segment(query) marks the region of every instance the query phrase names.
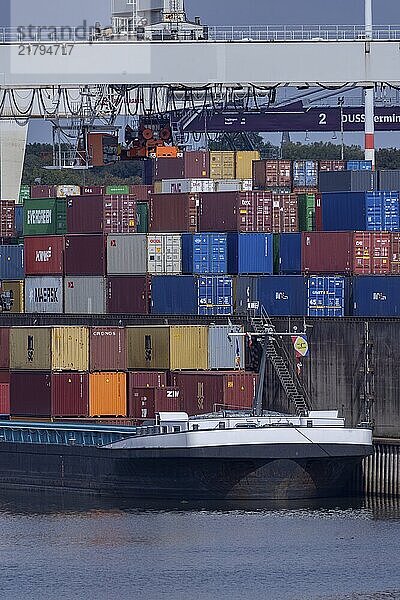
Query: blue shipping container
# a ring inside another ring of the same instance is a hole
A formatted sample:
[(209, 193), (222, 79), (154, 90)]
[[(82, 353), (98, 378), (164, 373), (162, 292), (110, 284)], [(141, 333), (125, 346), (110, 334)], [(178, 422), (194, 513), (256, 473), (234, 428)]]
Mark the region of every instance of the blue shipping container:
[(19, 204), (15, 206), (15, 225), (16, 233), (17, 237), (22, 237), (23, 233), (23, 204)]
[(362, 170), (367, 170), (371, 171), (372, 169), (372, 161), (362, 160), (350, 160), (352, 161), (347, 161), (346, 166), (346, 170), (353, 170), (357, 171)]
[(255, 233), (233, 233), (228, 235), (228, 272), (231, 274), (272, 274), (274, 265), (273, 234)]
[(400, 317), (400, 277), (394, 276), (367, 276), (365, 277), (353, 277), (352, 302), (353, 300), (352, 308), (353, 316), (368, 317)]
[(227, 263), (227, 234), (211, 233), (201, 233), (197, 234), (182, 234), (182, 269), (184, 274), (225, 274), (228, 272)]
[(248, 303), (257, 302), (262, 305), (270, 316), (306, 316), (306, 290), (304, 277), (300, 276), (292, 276), (270, 276), (248, 277), (238, 277), (236, 287), (236, 310), (237, 314), (246, 314)]
[(233, 281), (231, 277), (177, 276), (155, 276), (152, 280), (152, 314), (165, 315), (231, 315), (233, 311)]
[(370, 192), (335, 192), (322, 194), (322, 218), (324, 231), (352, 231), (356, 230), (363, 231), (399, 231), (400, 223), (399, 193), (383, 191), (379, 192), (372, 191)]
[(278, 260), (279, 264), (278, 266), (279, 274), (301, 274), (301, 233), (284, 233), (279, 235), (279, 256)]
[(317, 317), (345, 317), (348, 306), (348, 292), (349, 288), (347, 278), (338, 276), (313, 276), (308, 279), (307, 310), (308, 316)]
[(299, 160), (293, 162), (293, 186), (298, 188), (309, 187), (318, 188), (318, 162), (310, 160)]
[(24, 249), (22, 245), (5, 245), (0, 247), (0, 279), (15, 280), (19, 280), (23, 279), (25, 275), (24, 270)]

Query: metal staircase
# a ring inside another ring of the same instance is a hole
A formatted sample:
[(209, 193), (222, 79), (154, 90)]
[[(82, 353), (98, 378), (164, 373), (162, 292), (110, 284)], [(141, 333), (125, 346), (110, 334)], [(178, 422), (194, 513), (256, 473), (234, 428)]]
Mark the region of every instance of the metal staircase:
[[(311, 406), (309, 395), (304, 387), (298, 377), (291, 359), (278, 333), (269, 316), (263, 307), (261, 307), (261, 315), (251, 317), (251, 324), (255, 333), (260, 335), (260, 342), (263, 348), (263, 354), (260, 372), (264, 373), (267, 359), (270, 361), (277, 375), (285, 393), (288, 399), (294, 406), (297, 415), (302, 416), (306, 416)], [(262, 389), (256, 396), (255, 408), (258, 413), (260, 413), (262, 401)], [(260, 382), (260, 389), (263, 388), (263, 382)]]

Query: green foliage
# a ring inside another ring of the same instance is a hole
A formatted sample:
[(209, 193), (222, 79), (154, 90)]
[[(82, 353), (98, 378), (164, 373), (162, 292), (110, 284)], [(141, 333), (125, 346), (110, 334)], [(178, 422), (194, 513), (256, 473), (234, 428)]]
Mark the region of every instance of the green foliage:
[(28, 185), (33, 185), (36, 179), (40, 179), (43, 185), (52, 185), (63, 184), (88, 186), (95, 185), (114, 185), (134, 184), (141, 183), (142, 163), (139, 161), (133, 161), (119, 162), (113, 165), (102, 167), (93, 168), (88, 170), (76, 170), (68, 169), (60, 170), (46, 169), (45, 167), (53, 164), (53, 154), (52, 146), (48, 144), (40, 144), (36, 143), (27, 145), (23, 172), (22, 183)]

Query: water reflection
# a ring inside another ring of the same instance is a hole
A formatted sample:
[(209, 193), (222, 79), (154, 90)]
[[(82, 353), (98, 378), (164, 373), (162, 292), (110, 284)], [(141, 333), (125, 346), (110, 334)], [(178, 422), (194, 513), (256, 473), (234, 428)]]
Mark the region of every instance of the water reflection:
[(75, 514), (81, 514), (97, 512), (112, 513), (187, 513), (193, 512), (228, 513), (234, 512), (240, 514), (263, 513), (281, 513), (286, 516), (292, 514), (314, 516), (320, 518), (341, 517), (349, 515), (378, 520), (400, 520), (400, 498), (339, 498), (333, 499), (261, 501), (214, 501), (184, 502), (164, 500), (126, 499), (109, 499), (96, 496), (90, 496), (61, 493), (14, 491), (2, 491), (0, 493), (0, 513), (28, 515)]

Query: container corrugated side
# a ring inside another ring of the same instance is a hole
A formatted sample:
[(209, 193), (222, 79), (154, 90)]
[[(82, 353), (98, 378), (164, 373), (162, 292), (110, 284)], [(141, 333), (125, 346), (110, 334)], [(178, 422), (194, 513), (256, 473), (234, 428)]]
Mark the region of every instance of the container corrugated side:
[(140, 276), (109, 276), (107, 279), (107, 314), (137, 314), (146, 315), (150, 313), (151, 297), (151, 285), (152, 277), (145, 275)]
[(64, 282), (64, 301), (65, 313), (70, 314), (106, 314), (106, 279), (103, 277), (74, 277), (66, 276)]
[(147, 236), (147, 269), (148, 273), (156, 275), (170, 275), (182, 273), (182, 237), (178, 234), (162, 234), (152, 233)]
[(102, 235), (69, 235), (65, 237), (65, 275), (68, 276), (74, 275), (79, 276), (101, 276), (106, 274), (106, 250), (105, 237)]
[(210, 324), (208, 334), (208, 365), (209, 369), (213, 369), (220, 370), (225, 369), (230, 370), (243, 368), (245, 363), (244, 337), (230, 335), (233, 334), (243, 334), (244, 330), (243, 326), (235, 325), (220, 325)]
[(296, 275), (301, 273), (302, 265), (301, 257), (302, 233), (284, 233), (277, 235), (279, 245), (278, 254), (278, 263), (276, 271), (276, 274), (289, 275)]
[(64, 271), (64, 236), (26, 236), (24, 239), (24, 261), (26, 274), (34, 276), (63, 275)]
[(186, 274), (209, 274), (220, 273), (227, 274), (227, 260), (228, 253), (227, 248), (227, 235), (215, 233), (200, 233), (196, 234), (182, 234), (182, 271)]
[(33, 417), (51, 417), (51, 374), (47, 371), (39, 371), (37, 372), (27, 371), (21, 372), (12, 372), (10, 378), (10, 412), (12, 416)]
[(210, 170), (210, 157), (209, 152), (203, 151), (189, 151), (184, 153), (184, 176), (187, 178), (209, 178)]
[(303, 273), (330, 273), (334, 274), (347, 273), (351, 273), (353, 269), (353, 234), (349, 232), (308, 232), (302, 234), (302, 269)]
[(344, 317), (348, 313), (349, 307), (349, 279), (341, 276), (312, 276), (308, 278), (307, 305), (307, 315), (315, 317)]
[(121, 327), (98, 327), (91, 327), (89, 331), (89, 367), (91, 372), (98, 371), (125, 371), (127, 367), (126, 362), (126, 335), (125, 328)]
[(252, 162), (260, 160), (260, 151), (236, 151), (236, 172), (235, 174), (237, 179), (252, 179)]
[(400, 317), (400, 277), (387, 276), (366, 276), (353, 278), (352, 287), (352, 315), (356, 317)]
[(168, 276), (158, 275), (152, 278), (151, 303), (151, 313), (161, 315), (196, 315), (198, 312), (198, 302), (196, 278), (193, 276)]
[(117, 417), (122, 416), (127, 416), (126, 376), (125, 373), (102, 372), (100, 373), (94, 373), (89, 375), (89, 417), (113, 416)]
[(181, 326), (175, 325), (170, 327), (170, 370), (195, 369), (205, 370), (208, 369), (208, 328), (205, 326)]
[(254, 276), (248, 277), (238, 276), (236, 282), (236, 314), (248, 314), (247, 309), (248, 304), (258, 303), (264, 307), (270, 316), (304, 316), (306, 313), (306, 283), (303, 276), (290, 275)]
[(25, 274), (24, 263), (24, 249), (22, 245), (0, 245), (0, 279), (17, 280), (23, 279)]
[(400, 190), (400, 170), (391, 169), (393, 170), (383, 170), (379, 171), (379, 190), (385, 190), (396, 191)]
[(273, 253), (273, 235), (268, 233), (235, 233), (233, 234), (228, 234), (228, 272), (234, 274), (272, 274), (274, 258)]
[(355, 232), (353, 236), (353, 273), (356, 275), (367, 275), (371, 274), (382, 275), (391, 275), (392, 245), (392, 234), (387, 232)]
[(24, 235), (61, 235), (66, 233), (67, 227), (67, 210), (66, 201), (63, 199), (46, 198), (46, 199), (27, 200), (24, 204), (24, 218), (23, 231)]
[(167, 373), (160, 371), (133, 371), (128, 373), (129, 381), (129, 386), (133, 388), (147, 388), (145, 387), (154, 388), (162, 388), (167, 386)]
[(235, 179), (236, 173), (236, 167), (235, 152), (231, 151), (210, 151), (210, 179)]
[(71, 326), (67, 327), (54, 327), (52, 330), (52, 369), (56, 371), (87, 371), (89, 368), (89, 333), (87, 327), (80, 327)]
[(10, 384), (8, 383), (0, 383), (0, 415), (3, 416), (9, 416), (10, 414)]
[(18, 371), (30, 371), (34, 370), (43, 371), (51, 371), (51, 327), (13, 327), (10, 331), (10, 369)]
[(86, 373), (73, 373), (53, 373), (51, 376), (51, 415), (54, 417), (89, 417), (89, 375)]
[(0, 370), (9, 370), (10, 366), (10, 327), (0, 327)]
[(358, 192), (376, 190), (378, 189), (378, 181), (377, 172), (367, 171), (342, 171), (340, 172), (321, 172), (319, 178), (319, 187), (321, 192)]
[(27, 277), (25, 280), (25, 313), (32, 313), (62, 314), (64, 311), (64, 282), (62, 277)]
[(163, 411), (172, 412), (180, 412), (184, 410), (183, 396), (178, 388), (172, 388), (172, 387), (160, 389), (154, 388), (138, 388), (128, 387), (128, 417), (139, 419), (154, 419), (157, 412)]
[(20, 314), (25, 312), (24, 300), (24, 296), (25, 280), (11, 281), (4, 280), (0, 282), (2, 291), (12, 291), (13, 295), (13, 304), (10, 312), (13, 314)]
[(109, 234), (107, 237), (107, 273), (110, 275), (137, 275), (146, 274), (147, 270), (147, 238), (146, 234)]

